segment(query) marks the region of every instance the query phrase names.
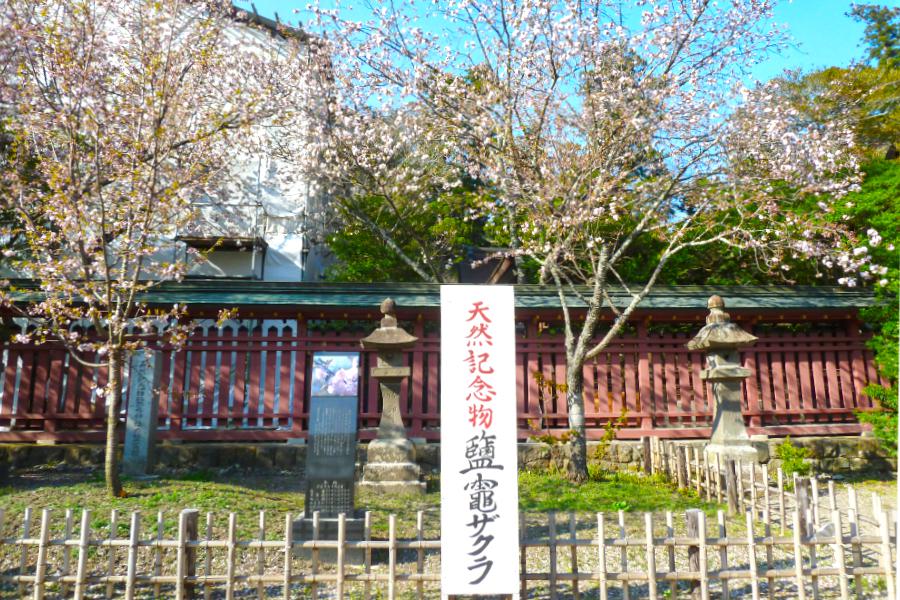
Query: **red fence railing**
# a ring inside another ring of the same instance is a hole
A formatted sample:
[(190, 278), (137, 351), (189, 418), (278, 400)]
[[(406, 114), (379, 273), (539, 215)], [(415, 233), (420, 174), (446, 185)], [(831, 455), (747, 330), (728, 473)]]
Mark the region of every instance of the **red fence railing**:
[[(309, 409), (308, 384), (313, 352), (349, 350), (361, 352), (360, 437), (370, 439), (378, 422), (380, 411), (376, 381), (368, 376), (375, 354), (360, 350), (358, 341), (366, 330), (336, 331), (332, 321), (310, 322), (289, 319), (232, 322), (221, 329), (205, 321), (181, 350), (162, 349), (159, 416), (160, 438), (192, 440), (282, 440), (306, 436)], [(861, 390), (869, 382), (880, 382), (864, 337), (852, 321), (799, 331), (760, 331), (758, 343), (741, 354), (744, 363), (754, 374), (746, 381), (744, 413), (752, 432), (778, 435), (853, 433), (863, 430), (854, 413), (874, 407)], [(585, 366), (585, 406), (589, 437), (600, 436), (604, 424), (626, 412), (627, 423), (619, 437), (650, 435), (669, 437), (708, 436), (712, 417), (711, 394), (699, 376), (705, 357), (686, 348), (690, 333), (655, 330), (642, 322)], [(0, 442), (54, 439), (60, 441), (88, 441), (102, 439), (106, 407), (102, 393), (107, 370), (83, 367), (59, 347), (8, 344), (0, 346)], [(563, 431), (569, 428), (565, 391), (566, 360), (562, 337), (542, 332), (537, 321), (519, 323), (516, 360), (520, 437)], [(413, 375), (401, 387), (402, 409), (410, 436), (435, 440), (439, 437), (439, 339), (434, 322), (419, 320), (407, 326), (421, 339), (407, 354)]]

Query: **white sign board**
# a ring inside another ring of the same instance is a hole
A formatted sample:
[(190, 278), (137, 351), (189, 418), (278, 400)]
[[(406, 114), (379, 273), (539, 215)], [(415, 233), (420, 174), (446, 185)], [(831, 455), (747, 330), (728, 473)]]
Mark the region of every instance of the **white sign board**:
[(514, 288), (507, 286), (449, 285), (441, 288), (441, 595), (474, 595), (517, 594), (519, 588), (518, 561), (517, 420), (515, 363)]

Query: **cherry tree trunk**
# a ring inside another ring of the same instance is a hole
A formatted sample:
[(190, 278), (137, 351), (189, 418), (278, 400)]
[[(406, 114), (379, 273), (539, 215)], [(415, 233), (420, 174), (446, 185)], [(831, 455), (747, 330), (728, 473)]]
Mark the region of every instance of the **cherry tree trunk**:
[(587, 464), (587, 455), (583, 387), (584, 389), (583, 361), (570, 361), (567, 367), (566, 386), (567, 402), (569, 426), (574, 435), (571, 441), (572, 447), (568, 472), (568, 476), (571, 481), (579, 483), (586, 481), (588, 477)]
[(123, 351), (118, 349), (110, 352), (108, 362), (109, 378), (106, 392), (107, 414), (107, 428), (105, 458), (105, 478), (107, 491), (111, 497), (119, 497), (122, 490), (119, 472), (118, 455), (118, 439), (119, 403), (121, 399), (122, 385)]

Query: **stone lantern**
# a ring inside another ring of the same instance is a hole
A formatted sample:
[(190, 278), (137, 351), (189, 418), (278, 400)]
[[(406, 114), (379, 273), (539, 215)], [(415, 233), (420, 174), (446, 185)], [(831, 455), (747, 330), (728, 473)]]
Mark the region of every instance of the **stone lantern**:
[(725, 305), (723, 299), (714, 294), (708, 301), (709, 314), (705, 325), (687, 345), (688, 349), (704, 351), (706, 355), (707, 367), (701, 371), (701, 379), (711, 382), (715, 403), (715, 411), (711, 437), (706, 452), (732, 459), (756, 460), (758, 455), (744, 424), (742, 413), (742, 381), (751, 375), (751, 371), (740, 365), (739, 349), (753, 344), (757, 338), (730, 321), (730, 315), (723, 310)]
[(425, 485), (420, 479), (420, 469), (415, 460), (415, 447), (406, 436), (401, 414), (399, 401), (401, 382), (410, 375), (410, 368), (406, 365), (403, 351), (411, 348), (418, 339), (398, 326), (395, 314), (396, 307), (394, 301), (389, 298), (382, 302), (380, 309), (383, 316), (379, 328), (360, 341), (364, 349), (377, 351), (377, 365), (371, 369), (370, 375), (378, 380), (383, 406), (376, 439), (368, 444), (367, 459), (360, 485), (372, 489), (405, 493), (424, 493)]

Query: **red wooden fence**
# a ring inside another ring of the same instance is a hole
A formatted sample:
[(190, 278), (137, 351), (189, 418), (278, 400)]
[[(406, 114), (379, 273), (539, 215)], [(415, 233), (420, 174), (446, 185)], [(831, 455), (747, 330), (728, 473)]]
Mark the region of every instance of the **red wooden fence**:
[[(280, 319), (230, 322), (220, 330), (210, 321), (201, 322), (187, 345), (177, 352), (163, 349), (159, 416), (160, 438), (188, 440), (282, 440), (306, 436), (308, 412), (308, 384), (312, 354), (317, 351), (360, 350), (358, 340), (374, 325), (370, 323)], [(757, 344), (743, 353), (743, 362), (754, 374), (746, 381), (744, 413), (752, 432), (779, 435), (854, 433), (861, 431), (854, 412), (873, 408), (871, 400), (860, 392), (867, 383), (880, 381), (862, 334), (853, 320), (799, 332), (762, 330)], [(711, 395), (699, 376), (703, 363), (702, 353), (689, 351), (684, 345), (700, 324), (693, 322), (674, 332), (654, 328), (643, 321), (585, 367), (585, 400), (589, 439), (601, 436), (603, 424), (627, 411), (627, 424), (619, 436), (701, 437), (709, 434), (712, 415)], [(100, 390), (106, 382), (106, 369), (86, 369), (57, 347), (8, 344), (0, 346), (0, 441), (58, 440), (63, 442), (101, 440), (106, 406)], [(562, 338), (547, 331), (544, 324), (535, 320), (519, 323), (517, 345), (518, 412), (521, 438), (568, 429), (565, 393), (556, 385), (565, 382), (566, 364)], [(421, 339), (407, 355), (413, 376), (402, 386), (403, 409), (410, 436), (434, 440), (439, 438), (439, 336), (434, 322), (420, 319), (406, 326)], [(363, 352), (359, 418), (362, 439), (372, 438), (380, 413), (376, 381), (366, 375), (374, 364), (374, 353)], [(338, 325), (352, 329), (335, 332)]]

